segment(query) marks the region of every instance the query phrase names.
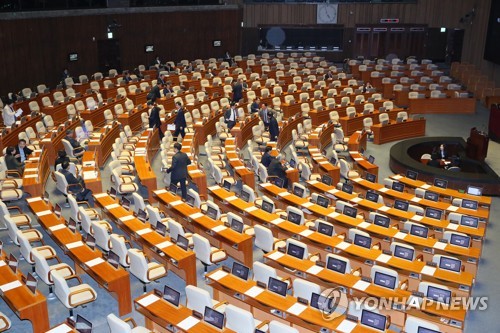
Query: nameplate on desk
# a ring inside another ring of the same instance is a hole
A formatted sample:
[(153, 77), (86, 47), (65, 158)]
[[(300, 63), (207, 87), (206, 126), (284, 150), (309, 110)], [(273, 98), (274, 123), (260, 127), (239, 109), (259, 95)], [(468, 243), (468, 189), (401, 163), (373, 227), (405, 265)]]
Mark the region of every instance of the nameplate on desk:
[(377, 209), (380, 211), (386, 212), (390, 210), (390, 207), (386, 206), (382, 206)]
[(451, 205), (447, 208), (447, 210), (455, 212), (459, 209), (459, 207)]
[(66, 225), (64, 224), (59, 224), (49, 227), (49, 230), (53, 232), (58, 230), (66, 228)]
[(217, 281), (224, 277), (228, 275), (228, 273), (222, 270), (219, 270), (209, 275), (209, 278), (214, 280)]
[(444, 250), (448, 244), (446, 243), (440, 242), (436, 242), (434, 245), (434, 247), (435, 249)]
[(214, 232), (218, 233), (224, 230), (229, 229), (223, 225), (219, 225), (217, 226), (212, 228), (211, 230)]
[(24, 178), (37, 178), (38, 176), (38, 174), (27, 174), (29, 175), (24, 175), (23, 179)]
[(104, 192), (105, 193), (99, 193), (94, 195), (95, 198), (100, 198), (109, 196), (108, 195), (108, 194)]
[(44, 211), (38, 212), (35, 214), (39, 217), (51, 214), (53, 212), (50, 210), (46, 210)]
[(307, 309), (307, 306), (303, 304), (297, 302), (288, 309), (285, 311), (292, 314), (296, 316), (298, 316), (304, 311)]
[(261, 294), (261, 293), (265, 290), (261, 288), (256, 286), (254, 286), (252, 287), (244, 293), (246, 295), (250, 297), (254, 298)]
[(314, 204), (310, 202), (306, 202), (304, 203), (300, 206), (307, 208), (308, 208), (314, 205)]
[(159, 249), (163, 249), (173, 245), (173, 243), (169, 241), (164, 241), (164, 242), (154, 245)]
[(287, 191), (286, 191), (279, 193), (278, 196), (284, 197), (290, 195), (291, 195), (291, 193)]
[(333, 219), (337, 218), (340, 214), (336, 212), (333, 212), (327, 215), (327, 216)]
[(449, 223), (446, 228), (447, 229), (453, 230), (457, 230), (459, 226), (458, 224), (450, 223)]
[(89, 266), (87, 267), (92, 267), (102, 263), (105, 262), (102, 258), (98, 257), (100, 258), (96, 258), (89, 261), (85, 262), (85, 265)]
[(181, 200), (177, 200), (169, 203), (170, 206), (174, 206), (174, 207), (178, 205), (183, 204), (183, 201)]
[(419, 186), (424, 189), (428, 189), (431, 188), (431, 185), (427, 184), (423, 184), (425, 185)]
[(118, 219), (123, 222), (124, 222), (135, 219), (136, 218), (132, 215), (129, 215), (121, 217)]
[(344, 333), (349, 333), (353, 331), (353, 330), (357, 325), (357, 323), (346, 319), (345, 319), (334, 329), (337, 331)]
[(67, 333), (75, 331), (73, 329), (65, 323), (62, 324), (46, 332), (47, 333)]
[(38, 170), (38, 168), (27, 168), (23, 171), (28, 172), (37, 172)]
[(404, 238), (408, 235), (405, 233), (403, 233), (399, 231), (394, 235), (394, 238), (401, 239), (406, 239)]
[(320, 266), (316, 265), (311, 266), (308, 270), (307, 268), (306, 272), (307, 273), (311, 274), (316, 275), (321, 272), (324, 268)]
[(383, 253), (379, 255), (380, 256), (376, 258), (376, 261), (384, 263), (386, 263), (393, 257), (391, 256)]
[(384, 193), (388, 191), (390, 189), (383, 187), (378, 190), (383, 193)]
[(201, 321), (192, 316), (190, 316), (188, 317), (179, 323), (176, 325), (183, 330), (187, 331), (200, 322)]
[(105, 209), (110, 210), (112, 209), (122, 207), (117, 203), (112, 203), (114, 204), (107, 205), (106, 204)]
[(346, 242), (342, 241), (340, 243), (335, 246), (335, 248), (343, 250), (345, 250), (351, 246), (352, 245)]
[(364, 221), (360, 223), (359, 223), (358, 227), (365, 229), (369, 227), (371, 224), (365, 221)]
[(85, 244), (81, 241), (75, 241), (77, 242), (70, 243), (65, 245), (67, 249), (70, 249), (80, 247), (84, 245)]
[(137, 301), (141, 306), (146, 307), (154, 303), (159, 300), (160, 300), (160, 298), (154, 294), (151, 294)]
[(263, 183), (261, 184), (260, 185), (260, 186), (265, 188), (266, 187), (273, 185), (269, 183)]
[(415, 215), (413, 216), (409, 219), (416, 221), (421, 221), (424, 217), (419, 215)]
[(35, 197), (33, 198), (29, 198), (25, 200), (29, 203), (40, 201), (43, 199), (40, 197)]
[(11, 282), (10, 282), (0, 286), (0, 290), (5, 293), (6, 291), (17, 288), (22, 286), (22, 284), (20, 281), (16, 280)]
[(427, 266), (427, 265), (423, 267), (421, 271), (422, 274), (430, 276), (433, 276), (436, 270), (436, 267)]
[(368, 282), (361, 280), (360, 280), (354, 284), (352, 288), (358, 290), (363, 291), (367, 289), (371, 284)]
[(253, 211), (258, 210), (258, 208), (254, 206), (251, 206), (244, 209), (244, 211), (248, 213), (252, 212)]
[(90, 161), (88, 162), (83, 162), (83, 166), (86, 167), (91, 167), (95, 166), (95, 161)]
[(281, 218), (277, 218), (269, 222), (275, 225), (277, 225), (285, 221), (285, 220)]

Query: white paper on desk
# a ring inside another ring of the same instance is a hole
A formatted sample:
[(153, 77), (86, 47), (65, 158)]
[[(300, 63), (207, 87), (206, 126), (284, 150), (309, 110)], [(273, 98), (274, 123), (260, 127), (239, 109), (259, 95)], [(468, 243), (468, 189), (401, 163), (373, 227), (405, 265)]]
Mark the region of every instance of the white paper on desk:
[(404, 239), (407, 235), (406, 233), (403, 233), (399, 231), (394, 235), (394, 238), (400, 239)]
[(84, 179), (88, 179), (97, 178), (98, 174), (97, 171), (91, 170), (93, 171), (84, 171), (83, 173), (83, 177)]
[(359, 177), (352, 180), (355, 182), (359, 182), (363, 180), (361, 177)]
[(70, 249), (82, 246), (84, 245), (82, 241), (77, 241), (72, 243), (66, 244), (66, 248), (69, 249)]
[(285, 311), (292, 314), (298, 316), (308, 307), (303, 304), (297, 302), (288, 309)]
[(200, 321), (196, 318), (192, 316), (190, 316), (188, 317), (178, 324), (176, 325), (179, 327), (183, 330), (187, 331), (191, 328), (199, 323)]
[(331, 162), (327, 161), (320, 161), (319, 164), (328, 164)]
[(421, 221), (424, 217), (420, 215), (416, 215), (416, 214), (409, 219), (416, 221)]
[(222, 225), (217, 225), (219, 226), (216, 226), (211, 229), (212, 231), (217, 233), (222, 231), (228, 229), (226, 226)]
[(455, 212), (456, 211), (460, 208), (459, 207), (451, 205), (447, 208), (447, 210)]
[(217, 281), (224, 277), (228, 275), (228, 273), (222, 270), (219, 270), (213, 273), (208, 276), (209, 278), (214, 280)]
[(363, 158), (354, 158), (355, 161), (362, 161), (365, 159)]
[(317, 180), (310, 180), (309, 183), (313, 185), (319, 183)]
[(108, 194), (106, 193), (97, 193), (99, 194), (95, 194), (94, 197), (96, 198), (100, 198), (108, 196)]
[(30, 203), (38, 201), (40, 201), (43, 199), (40, 197), (35, 197), (33, 198), (29, 198), (25, 200), (29, 203)]
[(159, 300), (160, 298), (154, 294), (152, 294), (145, 297), (138, 301), (137, 302), (141, 305), (145, 307), (146, 307)]
[(341, 242), (337, 245), (335, 247), (342, 250), (345, 250), (351, 246), (351, 244), (343, 241)]
[(306, 273), (307, 273), (311, 274), (316, 275), (323, 270), (323, 268), (317, 265), (315, 265), (311, 266), (307, 271), (306, 269)]
[(47, 333), (65, 333), (72, 332), (73, 330), (72, 328), (67, 325), (68, 324), (62, 323), (64, 324), (59, 325), (56, 327), (46, 332)]
[(157, 194), (162, 194), (167, 193), (167, 190), (165, 189), (159, 189), (161, 190), (153, 191)]
[(358, 198), (360, 197), (356, 197), (352, 199), (349, 201), (356, 203), (357, 203), (363, 200), (364, 199)]
[(391, 178), (398, 180), (402, 178), (404, 178), (400, 175), (395, 175)]
[(386, 263), (393, 257), (389, 255), (387, 255), (382, 253), (382, 254), (379, 255), (379, 257), (377, 257), (376, 261), (384, 263)]
[(92, 267), (104, 262), (105, 261), (101, 258), (99, 257), (94, 259), (93, 259), (89, 261), (85, 262), (85, 265), (89, 266), (87, 267)]
[(415, 197), (411, 198), (412, 203), (413, 202), (416, 202), (417, 203), (421, 201), (422, 199), (418, 197)]
[(304, 203), (300, 206), (307, 208), (308, 208), (314, 205), (312, 202), (306, 202)]
[(379, 191), (384, 193), (388, 191), (389, 189), (385, 187), (383, 187), (379, 189)]
[(267, 258), (268, 258), (272, 260), (276, 260), (275, 261), (279, 259), (284, 256), (284, 253), (277, 251), (275, 252), (274, 252), (267, 256)]
[(205, 215), (200, 212), (198, 212), (190, 215), (189, 214), (189, 218), (190, 218), (194, 220), (196, 219), (204, 216)]
[(110, 210), (116, 208), (122, 207), (117, 203), (113, 203), (115, 204), (111, 204), (104, 207), (108, 210)]
[(327, 215), (327, 216), (333, 219), (337, 218), (340, 214), (336, 212), (333, 212)]
[(433, 276), (436, 270), (436, 268), (435, 267), (427, 266), (427, 265), (423, 267), (421, 271), (422, 274), (430, 276)]
[(6, 265), (5, 261), (1, 260), (0, 261), (0, 267), (2, 267)]
[(90, 142), (93, 143), (99, 143), (100, 141), (100, 139), (91, 139)]
[(174, 206), (174, 207), (183, 203), (183, 201), (181, 200), (177, 200), (169, 203), (170, 206)]
[(450, 223), (449, 223), (446, 228), (447, 229), (453, 230), (457, 230), (459, 226), (458, 224)]
[(370, 283), (362, 280), (360, 280), (354, 284), (352, 288), (358, 290), (363, 291), (367, 289), (370, 285)]
[(38, 178), (38, 174), (27, 174), (29, 175), (24, 175), (23, 178)]
[(322, 157), (324, 156), (320, 153), (315, 153), (310, 155), (313, 157)]
[(53, 232), (57, 230), (64, 229), (66, 226), (63, 224), (59, 224), (49, 227), (49, 230)]
[(432, 185), (425, 184), (421, 186), (421, 188), (426, 189), (430, 188), (431, 186)]
[(358, 227), (365, 229), (368, 228), (371, 224), (365, 221), (364, 221), (360, 223), (359, 222)]
[(42, 151), (42, 149), (36, 149), (35, 148), (34, 153), (41, 153)]
[(285, 191), (278, 194), (278, 195), (282, 197), (284, 197), (290, 195), (291, 195), (291, 193), (287, 191)]
[(234, 201), (235, 200), (239, 198), (235, 196), (231, 196), (224, 199), (224, 200), (228, 202)]
[(155, 245), (155, 247), (157, 247), (159, 249), (163, 249), (173, 245), (174, 244), (169, 241), (165, 241), (163, 242)]
[(350, 333), (357, 325), (358, 324), (354, 322), (346, 319), (344, 319), (338, 326), (335, 330), (339, 331), (343, 333)]
[(246, 167), (244, 166), (237, 166), (233, 168), (236, 170), (246, 169)]
[(217, 185), (213, 186), (212, 186), (208, 188), (211, 192), (212, 191), (220, 189), (221, 187)]
[(188, 172), (191, 174), (200, 173), (202, 173), (202, 171), (197, 169), (198, 170), (194, 170)]
[(261, 288), (256, 286), (253, 286), (253, 287), (246, 291), (244, 294), (252, 298), (254, 298), (256, 297), (264, 291), (265, 290)]
[(277, 218), (269, 222), (275, 225), (277, 225), (285, 221), (285, 220), (281, 218)]
[(273, 185), (269, 183), (263, 183), (261, 184), (260, 185), (260, 186), (265, 188), (266, 187)]
[(51, 214), (53, 212), (50, 210), (46, 210), (44, 211), (38, 212), (35, 214), (39, 217)]
[(328, 190), (327, 192), (335, 195), (337, 192), (340, 192), (336, 189), (330, 189), (332, 190)]
[(22, 284), (19, 280), (15, 280), (15, 281), (10, 282), (0, 286), (0, 290), (5, 293), (6, 291), (17, 288), (22, 286)]
[(439, 242), (439, 241), (435, 243), (434, 248), (441, 250), (444, 250), (448, 244), (443, 242)]
[(384, 212), (388, 212), (386, 211), (390, 210), (390, 207), (386, 206), (382, 206), (377, 209)]
[(129, 215), (119, 218), (120, 221), (124, 222), (135, 219), (136, 218), (132, 215)]
[(245, 207), (244, 211), (249, 213), (253, 211), (258, 210), (258, 208), (254, 206), (251, 206), (246, 208)]
[[(357, 154), (360, 152), (358, 151), (350, 151), (351, 154)], [(361, 179), (361, 178), (360, 177), (360, 179)]]
[(304, 237), (308, 237), (309, 235), (313, 234), (313, 231), (308, 229), (306, 229), (304, 230), (298, 234)]
[(239, 158), (232, 158), (228, 160), (231, 162), (239, 161)]
[(149, 228), (146, 228), (142, 229), (135, 232), (139, 235), (143, 235), (148, 233), (153, 232), (153, 230)]
[(38, 171), (38, 168), (27, 168), (23, 171), (28, 172), (34, 172)]

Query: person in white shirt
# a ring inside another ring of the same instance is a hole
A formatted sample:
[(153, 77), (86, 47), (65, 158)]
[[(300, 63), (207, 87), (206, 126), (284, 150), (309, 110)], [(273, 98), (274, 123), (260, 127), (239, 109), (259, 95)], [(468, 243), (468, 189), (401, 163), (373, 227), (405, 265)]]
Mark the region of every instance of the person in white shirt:
[(15, 123), (16, 119), (16, 113), (14, 109), (13, 104), (14, 104), (12, 100), (8, 100), (3, 110), (2, 114), (3, 118), (3, 122), (5, 126), (11, 126)]

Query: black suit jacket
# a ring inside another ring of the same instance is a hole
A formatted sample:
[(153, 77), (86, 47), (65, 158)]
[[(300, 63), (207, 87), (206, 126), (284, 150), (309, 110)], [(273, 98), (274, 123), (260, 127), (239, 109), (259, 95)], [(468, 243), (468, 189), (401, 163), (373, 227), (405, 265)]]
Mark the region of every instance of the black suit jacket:
[(155, 85), (151, 90), (149, 94), (148, 93), (148, 97), (152, 97), (150, 98), (153, 102), (157, 99), (161, 98), (160, 89), (159, 85)]
[(262, 155), (261, 162), (266, 168), (268, 168), (271, 162), (274, 158), (273, 156), (272, 156), (267, 152)]
[(159, 111), (161, 110), (156, 106), (152, 108), (151, 113), (149, 117), (149, 128), (151, 128), (155, 127), (159, 129), (161, 125), (161, 121)]
[(243, 98), (243, 88), (242, 84), (238, 83), (233, 86), (233, 101), (237, 102), (241, 99)]
[(68, 141), (74, 149), (75, 148), (80, 148), (81, 146), (79, 142), (75, 139), (72, 137), (66, 136), (64, 139)]
[(271, 117), (269, 123), (269, 127), (270, 137), (272, 138), (276, 138), (277, 140), (277, 136), (279, 135), (279, 126), (277, 120), (273, 117)]
[(69, 170), (65, 170), (61, 168), (59, 171), (60, 172), (64, 175), (68, 184), (69, 185), (76, 185), (74, 186), (69, 186), (69, 189), (70, 191), (74, 192), (78, 192), (84, 187), (82, 186), (76, 186), (78, 185), (82, 185), (80, 179), (76, 178)]
[[(31, 149), (26, 146), (25, 146), (23, 150), (27, 160), (28, 156), (29, 155), (33, 153), (33, 151)], [(16, 145), (15, 148), (15, 155), (20, 154), (20, 149), (18, 145)], [(17, 158), (18, 161), (21, 162), (21, 157)]]
[(177, 129), (178, 128), (182, 127), (185, 128), (186, 126), (186, 122), (183, 108), (182, 108), (178, 110), (177, 113), (174, 123)]
[(6, 165), (8, 170), (12, 170), (17, 171), (21, 174), (23, 173), (23, 168), (24, 164), (17, 160), (14, 156), (15, 155), (6, 155), (5, 158)]
[(189, 158), (185, 153), (181, 152), (177, 152), (172, 158), (172, 163), (171, 167), (167, 170), (167, 172), (171, 172), (171, 181), (174, 182), (178, 181), (182, 179), (186, 179), (188, 176), (187, 166), (191, 164), (191, 160)]
[(267, 168), (268, 173), (268, 176), (276, 176), (280, 178), (285, 179), (287, 178), (286, 171), (286, 169), (277, 158), (273, 158), (269, 165), (268, 170)]

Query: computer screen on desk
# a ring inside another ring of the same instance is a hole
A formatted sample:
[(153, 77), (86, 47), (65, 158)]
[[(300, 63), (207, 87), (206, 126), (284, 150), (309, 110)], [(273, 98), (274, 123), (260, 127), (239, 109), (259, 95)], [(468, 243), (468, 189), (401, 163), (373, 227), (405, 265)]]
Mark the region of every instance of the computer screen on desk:
[(374, 219), (374, 224), (380, 226), (387, 228), (390, 226), (390, 219), (389, 217), (378, 214), (375, 214)]
[(334, 228), (332, 224), (322, 222), (318, 222), (317, 230), (319, 234), (320, 233), (328, 236), (332, 236), (334, 231)]
[(291, 159), (289, 162), (289, 164), (291, 168), (295, 168), (296, 167), (296, 163), (295, 159)]
[(140, 209), (139, 209), (137, 213), (137, 217), (140, 221), (145, 222), (146, 222), (147, 218), (147, 214), (144, 210)]
[(217, 218), (217, 210), (215, 208), (208, 206), (206, 214), (208, 214), (206, 215), (212, 219), (216, 220)]
[(36, 294), (37, 286), (37, 279), (31, 274), (33, 273), (28, 273), (25, 284), (30, 290), (33, 294)]
[(479, 218), (471, 216), (463, 215), (462, 215), (460, 223), (461, 225), (475, 228), (478, 228)]
[(441, 220), (443, 212), (442, 210), (437, 209), (429, 207), (427, 207), (425, 211), (425, 215), (426, 217), (438, 220)]
[(301, 215), (298, 214), (294, 212), (290, 211), (288, 213), (288, 219), (289, 221), (298, 225), (300, 225), (301, 219)]
[(17, 271), (18, 265), (18, 261), (16, 257), (11, 253), (9, 256), (8, 263), (8, 265), (13, 272), (16, 273)]
[[(346, 274), (347, 261), (341, 260), (337, 258), (333, 257), (328, 257), (326, 267), (329, 269), (342, 274)], [(351, 273), (349, 272), (347, 272), (347, 273)]]
[(219, 312), (207, 306), (205, 308), (203, 320), (214, 327), (219, 330), (222, 330), (224, 326), (224, 321), (225, 317), (224, 313)]
[(116, 199), (117, 193), (116, 189), (113, 187), (111, 187), (108, 193), (113, 199)]
[(324, 296), (313, 292), (311, 295), (310, 305), (314, 308), (320, 310), (324, 313), (326, 313), (330, 312), (333, 306), (333, 304), (332, 304), (334, 300), (333, 298), (327, 297)]
[(343, 214), (350, 217), (355, 218), (356, 218), (357, 214), (357, 209), (353, 207), (346, 205), (345, 205), (343, 210)]
[(77, 224), (75, 220), (72, 218), (71, 217), (68, 221), (68, 228), (69, 228), (71, 232), (75, 233), (77, 228)]
[(404, 211), (408, 211), (409, 205), (409, 203), (408, 202), (397, 199), (394, 202), (394, 208), (400, 210)]
[(415, 171), (411, 170), (407, 170), (406, 175), (406, 177), (413, 180), (417, 180), (418, 176), (418, 173)]
[(397, 182), (393, 182), (392, 185), (392, 189), (399, 192), (403, 192), (404, 191), (404, 187), (405, 187), (403, 183)]
[(272, 213), (273, 211), (273, 206), (274, 208), (273, 204), (265, 200), (262, 201), (262, 207), (261, 205), (262, 210), (267, 211), (265, 212)]
[(399, 258), (411, 261), (413, 261), (414, 253), (416, 251), (408, 247), (397, 245), (395, 245), (394, 250), (394, 256)]
[(445, 189), (447, 188), (448, 182), (447, 180), (439, 179), (440, 178), (435, 178), (434, 181), (434, 186)]
[(374, 156), (370, 155), (368, 158), (368, 162), (372, 164), (374, 164), (375, 158)]
[(235, 231), (239, 233), (243, 233), (244, 227), (244, 223), (238, 220), (239, 219), (232, 218), (230, 224), (230, 228)]
[(92, 250), (94, 249), (96, 244), (95, 243), (95, 239), (93, 235), (89, 234), (87, 234), (86, 239), (86, 241), (85, 241), (88, 247), (89, 246)]
[(353, 185), (347, 183), (343, 183), (342, 186), (342, 191), (348, 193), (348, 194), (352, 194), (353, 190)]
[(364, 236), (359, 234), (355, 234), (353, 242), (354, 245), (357, 245), (369, 249), (371, 246), (371, 241), (372, 241), (370, 237)]
[(462, 263), (459, 259), (451, 258), (452, 257), (441, 256), (440, 259), (439, 264), (439, 268), (459, 273), (461, 271), (461, 267)]
[(246, 191), (243, 191), (242, 189), (240, 196), (241, 199), (246, 202), (249, 202), (250, 198), (250, 193)]
[(287, 283), (285, 282), (272, 277), (269, 277), (268, 284), (268, 290), (273, 292), (283, 297), (286, 297), (287, 291)]
[(167, 231), (167, 227), (165, 223), (158, 221), (156, 225), (156, 232), (161, 235), (164, 236), (166, 235)]
[(438, 331), (427, 328), (420, 326), (419, 325), (417, 332), (418, 333), (440, 333), (440, 331)]
[(83, 317), (79, 315), (77, 315), (76, 323), (75, 324), (75, 328), (78, 332), (83, 333), (91, 333), (92, 331), (92, 323)]
[(54, 208), (54, 212), (57, 217), (61, 217), (62, 211), (62, 209), (60, 205), (58, 204), (56, 204)]
[(294, 186), (293, 189), (293, 194), (299, 197), (303, 197), (304, 193), (304, 189), (298, 186)]
[(453, 233), (450, 238), (450, 244), (454, 245), (468, 248), (470, 246), (470, 242), (471, 238), (469, 237), (470, 236)]
[(186, 203), (192, 207), (194, 207), (195, 203), (195, 197), (189, 194), (187, 194), (186, 199)]
[(335, 157), (331, 157), (329, 161), (330, 163), (331, 164), (335, 166), (336, 164), (337, 166), (337, 159)]
[(424, 238), (427, 238), (428, 236), (428, 229), (427, 227), (415, 224), (412, 224), (410, 228), (410, 234), (416, 236)]
[(328, 208), (330, 202), (329, 199), (321, 195), (318, 195), (316, 203), (321, 206), (325, 208)]
[(119, 268), (120, 263), (120, 259), (118, 255), (112, 250), (110, 250), (108, 256), (107, 260), (113, 267), (118, 268)]
[(372, 202), (377, 203), (379, 199), (379, 194), (378, 194), (375, 192), (370, 190), (366, 192), (365, 197), (368, 200)]
[(326, 185), (331, 186), (333, 182), (332, 176), (331, 178), (329, 175), (325, 174), (323, 174), (321, 179), (322, 183), (324, 183)]
[(373, 183), (376, 183), (376, 176), (373, 174), (367, 172), (365, 176), (366, 180)]
[(128, 210), (130, 207), (131, 203), (129, 199), (124, 197), (123, 197), (121, 201), (121, 203), (122, 207)]
[(179, 234), (177, 238), (176, 245), (183, 249), (187, 251), (189, 244), (189, 240), (185, 237)]
[(173, 195), (177, 195), (178, 188), (174, 183), (170, 183), (168, 191), (169, 190)]
[(482, 188), (474, 186), (469, 185), (467, 188), (467, 194), (477, 196), (481, 196), (482, 194)]
[(287, 254), (294, 257), (302, 260), (304, 257), (305, 252), (305, 248), (296, 244), (290, 243), (289, 243), (287, 247)]
[(432, 201), (437, 202), (439, 198), (439, 194), (436, 193), (431, 191), (425, 191), (424, 195), (424, 199)]
[(284, 187), (284, 180), (281, 178), (277, 177), (273, 177), (271, 183), (272, 183), (276, 186), (282, 188)]
[(178, 307), (180, 303), (180, 292), (166, 285), (164, 286), (163, 297), (164, 299), (171, 304), (176, 307)]
[(473, 210), (477, 210), (478, 208), (478, 201), (471, 200), (467, 199), (462, 199), (461, 207), (464, 208)]
[(386, 323), (387, 319), (386, 316), (367, 310), (363, 309), (361, 314), (361, 318), (360, 323), (363, 325), (373, 328), (377, 330), (384, 331), (386, 330)]
[(444, 289), (432, 286), (428, 286), (427, 293), (426, 297), (429, 299), (434, 300), (434, 301), (446, 304), (450, 304), (451, 298), (451, 291), (449, 290)]
[(232, 268), (231, 273), (235, 276), (246, 281), (247, 279), (248, 281), (249, 273), (249, 267), (247, 267), (235, 261), (233, 264)]
[(225, 180), (223, 182), (223, 188), (227, 191), (231, 191), (231, 183), (229, 181)]
[(379, 272), (375, 272), (374, 280), (374, 284), (382, 287), (394, 290), (396, 286), (396, 277), (391, 275), (386, 274)]

